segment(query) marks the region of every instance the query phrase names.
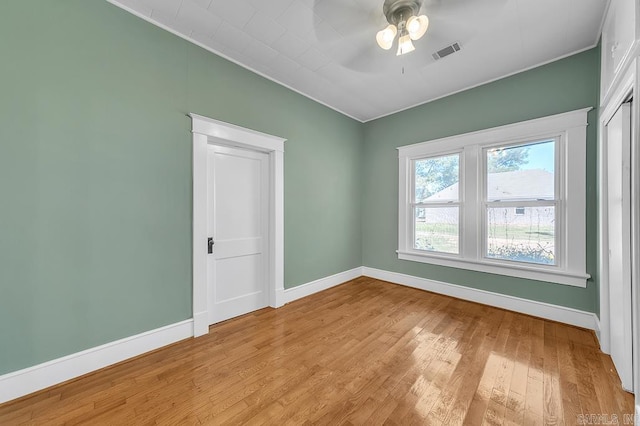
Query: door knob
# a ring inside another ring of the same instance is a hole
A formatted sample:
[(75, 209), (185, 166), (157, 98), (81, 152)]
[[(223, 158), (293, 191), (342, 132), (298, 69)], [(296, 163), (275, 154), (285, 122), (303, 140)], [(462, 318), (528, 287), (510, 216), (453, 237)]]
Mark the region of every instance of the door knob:
[(208, 254), (212, 254), (213, 252), (213, 248), (214, 242), (212, 237), (209, 237), (208, 240)]

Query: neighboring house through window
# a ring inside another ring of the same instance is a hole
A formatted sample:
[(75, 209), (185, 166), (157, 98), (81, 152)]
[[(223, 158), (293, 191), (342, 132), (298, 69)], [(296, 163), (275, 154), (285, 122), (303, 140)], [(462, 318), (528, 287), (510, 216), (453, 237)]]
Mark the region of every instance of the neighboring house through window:
[(587, 109), (585, 109), (481, 131), (422, 143), (399, 148), (400, 189), (399, 206), (399, 237), (398, 258), (577, 286), (586, 286), (585, 198), (586, 193), (585, 174)]

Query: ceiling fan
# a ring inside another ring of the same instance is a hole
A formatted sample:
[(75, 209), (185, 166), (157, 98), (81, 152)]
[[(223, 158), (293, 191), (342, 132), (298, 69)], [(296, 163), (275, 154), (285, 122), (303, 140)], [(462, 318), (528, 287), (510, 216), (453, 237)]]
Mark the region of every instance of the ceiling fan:
[(385, 0), (383, 7), (383, 12), (389, 24), (385, 29), (379, 31), (376, 36), (376, 40), (378, 44), (382, 49), (387, 50), (391, 48), (396, 35), (400, 32), (398, 43), (397, 56), (409, 53), (415, 50), (412, 40), (419, 40), (426, 32), (430, 21), (426, 15), (418, 15), (422, 4), (422, 0)]
[[(343, 67), (367, 74), (384, 73), (402, 68), (421, 69), (435, 63), (438, 57), (435, 53), (456, 43), (458, 48), (469, 44), (477, 34), (484, 29), (506, 4), (507, 0), (316, 0), (313, 6), (315, 35), (319, 42), (319, 49)], [(395, 53), (389, 52), (397, 37), (398, 47)]]

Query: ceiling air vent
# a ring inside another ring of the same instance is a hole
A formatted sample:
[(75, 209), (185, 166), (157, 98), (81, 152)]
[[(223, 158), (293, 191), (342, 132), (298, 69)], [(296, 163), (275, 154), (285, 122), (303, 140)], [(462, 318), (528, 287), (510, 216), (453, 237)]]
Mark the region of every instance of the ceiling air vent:
[(456, 42), (451, 45), (447, 46), (444, 48), (436, 52), (432, 55), (435, 60), (438, 60), (443, 58), (460, 50), (461, 50), (461, 45), (457, 42)]

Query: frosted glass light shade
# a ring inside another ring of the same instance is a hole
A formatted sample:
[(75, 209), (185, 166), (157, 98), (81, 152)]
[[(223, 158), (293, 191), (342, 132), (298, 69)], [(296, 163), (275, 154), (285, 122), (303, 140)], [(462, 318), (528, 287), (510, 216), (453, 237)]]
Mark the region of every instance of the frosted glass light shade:
[(411, 40), (411, 38), (409, 34), (405, 32), (405, 34), (400, 37), (398, 41), (398, 45), (397, 56), (398, 56), (411, 52), (415, 50), (415, 48)]
[(408, 19), (406, 24), (406, 28), (412, 40), (417, 40), (421, 38), (426, 32), (428, 28), (429, 24), (429, 18), (425, 15), (421, 15), (419, 16), (413, 16)]
[(376, 36), (376, 40), (379, 46), (384, 49), (388, 50), (392, 47), (393, 41), (397, 33), (397, 28), (391, 24), (384, 29), (378, 32)]

